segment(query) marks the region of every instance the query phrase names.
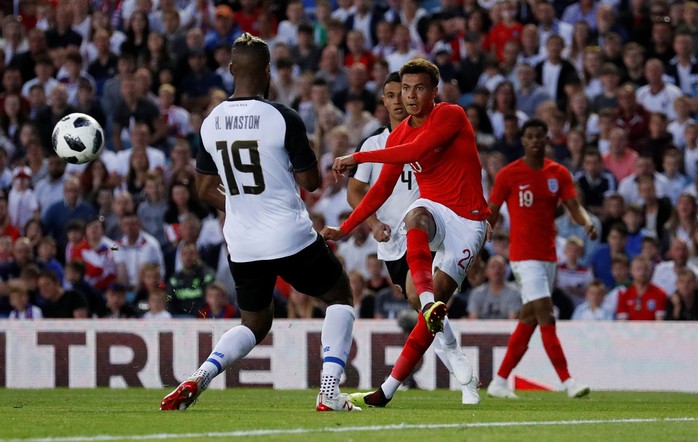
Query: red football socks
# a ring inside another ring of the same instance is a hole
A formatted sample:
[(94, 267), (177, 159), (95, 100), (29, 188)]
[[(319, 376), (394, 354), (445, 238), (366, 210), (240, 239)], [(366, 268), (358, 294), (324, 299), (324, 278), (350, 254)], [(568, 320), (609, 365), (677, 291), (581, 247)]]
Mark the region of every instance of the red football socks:
[(556, 328), (555, 324), (550, 324), (548, 325), (541, 325), (541, 334), (543, 345), (550, 360), (561, 381), (564, 382), (570, 378), (567, 362), (561, 345), (556, 333)]
[(511, 372), (516, 366), (518, 364), (528, 348), (528, 343), (535, 329), (535, 326), (530, 326), (519, 321), (516, 328), (509, 339), (507, 350), (503, 361), (498, 371), (498, 375), (506, 380)]
[(402, 383), (413, 370), (433, 341), (434, 337), (428, 329), (424, 318), (422, 314), (418, 314), (418, 322), (410, 334), (405, 344), (401, 353), (392, 369), (391, 376)]
[(409, 230), (406, 235), (407, 239), (407, 261), (418, 295), (427, 292), (433, 293), (432, 261), (432, 257), (429, 245), (428, 235), (425, 231), (414, 228)]

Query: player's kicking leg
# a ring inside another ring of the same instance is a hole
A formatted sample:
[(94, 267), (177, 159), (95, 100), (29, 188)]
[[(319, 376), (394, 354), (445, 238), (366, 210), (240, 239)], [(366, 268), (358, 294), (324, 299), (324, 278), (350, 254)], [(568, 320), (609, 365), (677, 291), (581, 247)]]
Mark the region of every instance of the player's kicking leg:
[(176, 410), (183, 411), (193, 404), (201, 394), (208, 386), (212, 379), (223, 372), (234, 362), (244, 357), (253, 349), (255, 345), (265, 337), (271, 326), (273, 315), (273, 305), (269, 304), (264, 310), (255, 312), (241, 310), (242, 324), (227, 331), (218, 342), (209, 356), (194, 373), (161, 401), (160, 410), (167, 411)]
[(417, 206), (409, 210), (405, 218), (405, 224), (407, 243), (407, 261), (420, 303), (420, 309), (425, 319), (428, 330), (434, 335), (443, 330), (443, 320), (447, 314), (447, 308), (444, 302), (435, 299), (434, 292), (434, 283), (432, 273), (432, 255), (429, 242), (435, 238), (437, 228), (432, 214), (425, 207)]
[[(354, 393), (348, 396), (355, 405), (366, 405), (372, 407), (385, 407), (390, 401), (400, 385), (413, 370), (431, 344), (435, 341), (435, 352), (461, 385), (462, 395), (462, 403), (470, 405), (478, 404), (480, 400), (478, 392), (478, 378), (474, 376), (472, 366), (458, 345), (448, 318), (444, 317), (444, 331), (436, 334), (436, 339), (429, 329), (423, 315), (418, 315), (418, 322), (410, 334), (389, 376), (376, 391), (365, 393)], [(437, 294), (448, 294), (445, 299), (454, 291), (457, 284), (443, 272), (437, 271), (434, 277)], [(414, 291), (408, 277), (407, 290), (411, 303), (418, 305), (418, 301), (414, 299)]]

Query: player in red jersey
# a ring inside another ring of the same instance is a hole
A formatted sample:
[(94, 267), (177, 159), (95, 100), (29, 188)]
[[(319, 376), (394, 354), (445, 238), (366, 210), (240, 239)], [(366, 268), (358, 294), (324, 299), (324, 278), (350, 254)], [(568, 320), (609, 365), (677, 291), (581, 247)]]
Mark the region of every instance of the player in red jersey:
[(529, 341), (536, 327), (540, 325), (543, 345), (562, 383), (570, 397), (582, 397), (589, 393), (589, 387), (575, 382), (568, 372), (566, 359), (556, 333), (551, 294), (556, 266), (554, 212), (561, 201), (576, 223), (583, 226), (588, 236), (595, 240), (597, 232), (586, 211), (580, 204), (570, 172), (560, 164), (545, 158), (545, 151), (548, 129), (546, 124), (538, 119), (530, 119), (522, 126), (522, 143), (524, 147), (524, 156), (503, 168), (496, 176), (489, 203), (492, 211), (489, 222), (494, 226), (498, 219), (501, 205), (506, 202), (510, 217), (510, 254), (511, 266), (522, 293), (523, 306), (519, 315), (519, 322), (509, 341), (507, 351), (497, 375), (488, 388), (488, 395), (495, 397), (517, 398), (507, 384), (507, 378), (526, 352)]
[[(379, 208), (390, 195), (403, 171), (403, 164), (410, 164), (418, 182), (421, 196), (407, 210), (402, 230), (406, 231), (407, 243), (407, 260), (418, 298), (412, 297), (411, 303), (422, 310), (425, 321), (420, 320), (408, 339), (400, 358), (407, 356), (410, 371), (432, 342), (434, 334), (442, 330), (447, 311), (445, 303), (462, 282), (484, 241), (488, 230), (487, 217), (490, 213), (481, 187), (481, 165), (476, 146), (474, 132), (461, 106), (434, 102), (440, 75), (437, 67), (423, 58), (407, 62), (401, 69), (402, 98), (409, 115), (389, 136), (385, 149), (356, 153), (336, 159), (333, 168), (335, 173), (343, 174), (358, 163), (369, 162), (385, 163), (377, 182), (372, 186), (351, 215), (340, 227), (325, 227), (321, 234), (327, 239), (339, 240)], [(382, 396), (369, 405), (384, 406), (390, 398)], [(475, 378), (469, 373), (470, 383)], [(381, 388), (375, 394), (382, 395)], [(432, 261), (432, 250), (436, 252)]]

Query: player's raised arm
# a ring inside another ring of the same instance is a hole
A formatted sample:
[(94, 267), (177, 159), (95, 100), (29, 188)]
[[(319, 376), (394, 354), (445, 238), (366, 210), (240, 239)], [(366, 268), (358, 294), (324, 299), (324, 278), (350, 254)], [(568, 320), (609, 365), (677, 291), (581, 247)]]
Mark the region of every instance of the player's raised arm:
[[(369, 184), (352, 177), (349, 180), (347, 187), (347, 200), (350, 206), (354, 209), (358, 206), (369, 190)], [(390, 226), (379, 220), (375, 213), (367, 217), (367, 222), (371, 229), (374, 239), (379, 242), (385, 242), (390, 238), (391, 230)]]
[(392, 164), (404, 164), (418, 161), (426, 154), (451, 140), (457, 136), (459, 132), (468, 126), (464, 110), (458, 106), (446, 106), (435, 111), (434, 118), (438, 118), (438, 124), (439, 130), (434, 132), (430, 131), (422, 133), (411, 142), (376, 151), (354, 153), (353, 158), (357, 163), (374, 162)]

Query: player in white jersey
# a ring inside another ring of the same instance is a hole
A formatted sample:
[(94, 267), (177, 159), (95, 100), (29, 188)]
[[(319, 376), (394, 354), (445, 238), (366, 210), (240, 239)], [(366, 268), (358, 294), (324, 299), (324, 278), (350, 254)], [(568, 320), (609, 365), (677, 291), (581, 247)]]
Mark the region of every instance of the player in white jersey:
[[(405, 164), (403, 171), (390, 196), (376, 212), (367, 219), (374, 237), (378, 242), (378, 257), (384, 260), (393, 283), (399, 287), (415, 308), (419, 310), (419, 298), (409, 275), (409, 270), (406, 258), (407, 244), (405, 233), (400, 228), (406, 213), (413, 202), (419, 198), (419, 189), (410, 164)], [(438, 333), (435, 343), (435, 352), (461, 383), (462, 399), (463, 404), (479, 404), (479, 396), (477, 392), (477, 381), (473, 382), (472, 367), (458, 346), (451, 325), (446, 318), (444, 322), (444, 331)], [(388, 75), (383, 85), (382, 99), (390, 118), (390, 124), (363, 141), (356, 151), (369, 151), (384, 149), (392, 127), (396, 126), (408, 116), (401, 97), (401, 80), (398, 71)], [(355, 405), (384, 406), (389, 402), (399, 386), (421, 358), (410, 358), (400, 354), (390, 376), (379, 389), (371, 393), (356, 393), (349, 396)], [(347, 196), (349, 204), (355, 208), (372, 185), (376, 182), (382, 169), (382, 163), (361, 163), (350, 174)], [(412, 342), (415, 338), (410, 335), (407, 342), (408, 352), (412, 352), (415, 347)], [(436, 288), (445, 288), (445, 284), (435, 284)], [(442, 297), (448, 299), (450, 292)]]
[(209, 356), (194, 373), (161, 401), (160, 410), (184, 410), (193, 403), (213, 378), (250, 352), (269, 332), (273, 318), (272, 296), (276, 280), (279, 275), (300, 292), (322, 299), (328, 305), (321, 335), (323, 358), (321, 389), (316, 402), (317, 411), (359, 411), (338, 388), (351, 345), (354, 313), (347, 275), (323, 239), (315, 232), (304, 204), (299, 195), (298, 183), (309, 192), (315, 190), (321, 182), (317, 161), (309, 145), (304, 124), (298, 114), (286, 106), (266, 100), (270, 77), (270, 55), (266, 42), (246, 33), (235, 41), (231, 54), (230, 72), (235, 78), (235, 91), (231, 98), (221, 103), (206, 117), (201, 128), (202, 143), (197, 156), (197, 191), (202, 199), (225, 214), (224, 235), (230, 256), (230, 267), (236, 286), (242, 324), (232, 328), (223, 335)]

